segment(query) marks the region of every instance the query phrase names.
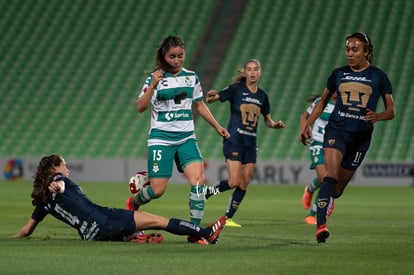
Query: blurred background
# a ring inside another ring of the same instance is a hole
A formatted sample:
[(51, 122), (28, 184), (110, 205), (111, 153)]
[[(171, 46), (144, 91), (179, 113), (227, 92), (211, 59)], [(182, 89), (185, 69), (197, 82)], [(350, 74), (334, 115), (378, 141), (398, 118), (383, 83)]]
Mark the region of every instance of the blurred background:
[[(135, 100), (148, 72), (154, 68), (156, 48), (164, 37), (176, 33), (184, 38), (186, 49), (185, 67), (198, 72), (204, 92), (213, 88), (219, 90), (232, 83), (238, 69), (251, 57), (261, 60), (264, 72), (260, 85), (269, 94), (273, 119), (284, 121), (289, 128), (278, 131), (269, 130), (261, 121), (259, 128), (259, 160), (308, 160), (308, 150), (297, 141), (300, 115), (305, 111), (309, 94), (321, 94), (333, 67), (345, 65), (344, 46), (346, 35), (358, 31), (366, 32), (374, 44), (374, 64), (386, 71), (393, 85), (397, 114), (394, 120), (377, 123), (371, 148), (366, 159), (372, 161), (414, 162), (413, 128), (414, 108), (413, 74), (414, 68), (413, 48), (414, 42), (414, 1), (407, 0), (169, 0), (0, 0), (0, 157), (39, 157), (47, 154), (60, 153), (66, 157), (118, 159), (145, 158), (150, 112), (138, 114), (135, 108)], [(205, 158), (222, 159), (222, 145), (216, 133), (204, 120), (198, 120), (196, 126), (200, 148)], [(216, 103), (209, 106), (216, 117), (223, 125), (227, 124), (229, 114), (228, 105)], [(379, 111), (383, 107), (380, 100)]]

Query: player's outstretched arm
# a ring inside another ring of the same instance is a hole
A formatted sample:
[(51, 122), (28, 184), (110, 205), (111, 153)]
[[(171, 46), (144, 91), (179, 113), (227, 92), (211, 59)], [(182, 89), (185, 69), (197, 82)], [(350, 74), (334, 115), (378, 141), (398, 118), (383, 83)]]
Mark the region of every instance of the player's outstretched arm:
[(207, 97), (206, 99), (207, 103), (212, 103), (218, 100), (219, 100), (219, 96), (216, 90), (209, 90), (207, 93)]
[(268, 115), (265, 116), (265, 122), (268, 127), (271, 128), (277, 129), (286, 128), (286, 126), (283, 121), (280, 120), (276, 122), (272, 120), (272, 119), (269, 113)]
[(38, 222), (31, 218), (30, 218), (27, 223), (23, 226), (19, 232), (13, 236), (11, 237), (16, 238), (23, 238), (31, 235), (35, 229), (38, 224)]
[(195, 103), (195, 107), (197, 111), (210, 125), (214, 127), (219, 135), (225, 138), (229, 138), (230, 136), (228, 130), (220, 125), (211, 113), (205, 102), (201, 100)]

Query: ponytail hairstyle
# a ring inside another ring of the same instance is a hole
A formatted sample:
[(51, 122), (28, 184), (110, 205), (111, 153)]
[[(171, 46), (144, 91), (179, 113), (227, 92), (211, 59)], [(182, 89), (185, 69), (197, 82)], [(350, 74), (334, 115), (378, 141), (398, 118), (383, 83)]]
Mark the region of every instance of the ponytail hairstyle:
[(246, 80), (245, 71), (247, 64), (253, 62), (257, 64), (259, 67), (261, 71), (262, 69), (262, 67), (260, 61), (256, 59), (250, 59), (244, 64), (243, 68), (240, 68), (237, 70), (238, 76), (237, 75), (234, 81), (235, 83), (244, 82), (245, 84)]
[(364, 50), (368, 52), (368, 54), (366, 57), (367, 61), (371, 64), (372, 64), (373, 54), (373, 45), (370, 39), (365, 33), (361, 32), (357, 32), (347, 36), (346, 39), (347, 40), (350, 38), (355, 38), (359, 40), (364, 43)]
[(156, 63), (157, 69), (160, 69), (164, 71), (170, 71), (171, 66), (166, 62), (165, 57), (166, 52), (170, 50), (171, 48), (176, 47), (182, 47), (184, 50), (184, 40), (179, 36), (175, 35), (171, 35), (165, 38), (164, 38), (160, 46), (158, 47), (156, 57)]
[(33, 198), (32, 203), (33, 206), (40, 205), (51, 201), (52, 193), (48, 189), (50, 183), (54, 174), (54, 168), (60, 165), (63, 161), (62, 156), (58, 155), (49, 155), (51, 156), (46, 156), (42, 158), (37, 167), (37, 170), (34, 176), (34, 181), (33, 190), (31, 196)]

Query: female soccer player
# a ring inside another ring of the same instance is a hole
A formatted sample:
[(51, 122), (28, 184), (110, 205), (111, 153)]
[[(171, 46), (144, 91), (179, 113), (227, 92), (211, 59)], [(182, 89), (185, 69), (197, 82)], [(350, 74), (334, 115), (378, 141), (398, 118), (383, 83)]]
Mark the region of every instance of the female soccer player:
[[(334, 69), (327, 81), (327, 86), (303, 128), (301, 132), (302, 143), (305, 144), (312, 135), (310, 126), (322, 113), (333, 93), (337, 93), (337, 102), (325, 130), (324, 143), (323, 143), (326, 173), (318, 195), (318, 199), (316, 239), (319, 243), (323, 243), (329, 236), (329, 231), (327, 227), (327, 215), (333, 204), (333, 199), (341, 196), (346, 186), (363, 160), (371, 143), (371, 137), (375, 122), (382, 120), (389, 120), (394, 118), (395, 112), (391, 83), (385, 72), (372, 65), (372, 58), (373, 46), (368, 36), (360, 31), (346, 37), (345, 50), (345, 55), (348, 65)], [(384, 112), (375, 113), (380, 96), (384, 102), (385, 108)]]
[[(322, 113), (320, 117), (316, 119), (312, 127), (312, 139), (309, 148), (311, 164), (309, 169), (314, 169), (316, 173), (316, 176), (310, 184), (306, 185), (302, 199), (302, 204), (305, 209), (310, 209), (305, 219), (305, 223), (314, 225), (316, 222), (316, 198), (314, 203), (311, 207), (311, 203), (314, 191), (318, 190), (326, 173), (326, 170), (324, 162), (323, 147), (323, 138), (325, 130), (324, 130), (328, 122), (330, 116), (334, 108), (336, 100), (336, 95), (334, 94)], [(308, 101), (312, 103), (300, 117), (300, 129), (302, 129), (316, 104), (320, 100), (320, 96), (313, 96)]]
[[(184, 174), (191, 186), (189, 207), (191, 220), (194, 224), (199, 225), (204, 213), (205, 184), (204, 169), (204, 162), (197, 143), (194, 129), (193, 108), (214, 128), (221, 137), (226, 138), (230, 137), (228, 131), (219, 124), (209, 110), (203, 99), (203, 94), (199, 79), (196, 73), (183, 67), (185, 57), (184, 40), (178, 36), (168, 36), (162, 42), (157, 51), (156, 62), (156, 70), (148, 76), (136, 102), (138, 112), (144, 112), (152, 105), (151, 125), (148, 141), (148, 172), (150, 184), (142, 189), (132, 201), (132, 206), (136, 209), (140, 206), (163, 195), (166, 190), (169, 179), (172, 175), (172, 168), (175, 161), (178, 170)], [(200, 243), (204, 242), (190, 237), (188, 242)]]
[(38, 165), (34, 180), (32, 195), (32, 204), (36, 207), (26, 225), (13, 237), (20, 238), (31, 235), (39, 223), (49, 214), (76, 229), (81, 239), (85, 240), (114, 241), (128, 240), (135, 241), (137, 237), (139, 242), (143, 241), (152, 242), (162, 242), (162, 235), (143, 235), (147, 238), (142, 240), (140, 235), (134, 234), (138, 231), (146, 229), (162, 229), (177, 235), (188, 235), (204, 239), (213, 244), (215, 243), (225, 223), (225, 217), (221, 218), (209, 227), (202, 228), (189, 222), (174, 218), (168, 219), (163, 217), (140, 211), (103, 207), (94, 203), (87, 197), (76, 183), (69, 179), (69, 170), (62, 156), (58, 155), (44, 156)]
[(222, 102), (229, 100), (230, 105), (231, 116), (227, 127), (231, 135), (229, 139), (224, 140), (223, 151), (226, 162), (229, 180), (222, 180), (215, 185), (208, 188), (206, 194), (206, 199), (213, 195), (235, 188), (234, 192), (230, 198), (226, 212), (227, 219), (226, 226), (241, 227), (241, 225), (233, 221), (232, 218), (240, 205), (244, 197), (255, 168), (257, 156), (257, 131), (260, 114), (262, 114), (266, 124), (269, 128), (278, 129), (287, 127), (282, 121), (273, 121), (270, 114), (270, 106), (268, 97), (265, 91), (261, 89), (258, 85), (262, 72), (261, 63), (255, 59), (251, 59), (247, 61), (235, 82), (218, 93), (215, 89), (207, 92), (207, 102), (211, 103), (219, 100)]

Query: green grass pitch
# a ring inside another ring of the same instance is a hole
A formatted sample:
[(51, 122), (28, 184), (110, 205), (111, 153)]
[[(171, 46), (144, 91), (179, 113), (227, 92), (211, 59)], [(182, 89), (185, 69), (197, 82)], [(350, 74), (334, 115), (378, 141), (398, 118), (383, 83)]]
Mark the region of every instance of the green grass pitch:
[[(350, 184), (342, 197), (335, 202), (335, 210), (328, 223), (331, 235), (325, 244), (317, 244), (314, 237), (315, 227), (303, 222), (306, 212), (301, 205), (303, 186), (285, 186), (251, 185), (234, 220), (242, 224), (242, 228), (224, 228), (217, 245), (204, 246), (186, 243), (186, 236), (176, 236), (163, 231), (164, 242), (159, 244), (138, 244), (118, 242), (95, 242), (81, 241), (75, 230), (48, 216), (30, 237), (25, 239), (13, 239), (9, 237), (16, 233), (31, 215), (31, 183), (22, 181), (6, 182), (2, 181), (0, 186), (0, 270), (2, 274), (173, 274), (379, 274), (414, 274), (414, 187), (379, 187), (357, 186)], [(142, 210), (168, 217), (188, 219), (188, 186), (171, 184), (163, 197), (144, 206)], [(86, 194), (98, 204), (122, 208), (129, 193), (127, 184), (91, 183), (81, 184)], [(207, 200), (203, 225), (209, 224), (224, 213), (230, 191)]]

